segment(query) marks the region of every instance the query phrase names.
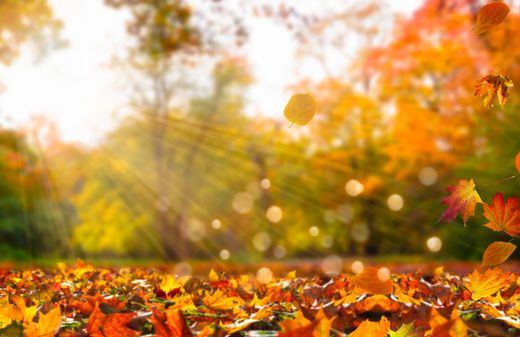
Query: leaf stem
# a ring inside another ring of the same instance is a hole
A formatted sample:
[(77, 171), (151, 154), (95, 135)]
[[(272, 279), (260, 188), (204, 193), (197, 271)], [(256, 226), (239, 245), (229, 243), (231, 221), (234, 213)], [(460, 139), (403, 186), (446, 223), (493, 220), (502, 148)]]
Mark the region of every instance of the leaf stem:
[[(480, 187), (478, 188), (494, 184), (508, 180), (513, 178), (516, 176), (511, 176), (511, 177), (503, 179), (498, 181), (483, 185), (477, 187)], [(477, 188), (476, 186), (475, 189)]]
[(293, 122), (288, 128), (291, 128), (294, 124)]

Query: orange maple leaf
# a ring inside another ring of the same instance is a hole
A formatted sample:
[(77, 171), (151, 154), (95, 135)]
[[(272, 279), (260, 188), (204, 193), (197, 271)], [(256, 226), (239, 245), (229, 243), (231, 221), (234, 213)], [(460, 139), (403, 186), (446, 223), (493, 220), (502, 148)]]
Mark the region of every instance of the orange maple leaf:
[(131, 329), (126, 326), (137, 313), (117, 313), (106, 315), (101, 312), (97, 303), (96, 304), (95, 308), (90, 316), (87, 323), (87, 331), (90, 337), (134, 337), (139, 335), (140, 333)]
[(515, 162), (517, 170), (520, 172), (520, 153), (519, 153), (516, 158)]
[(483, 202), (475, 189), (475, 185), (473, 180), (469, 181), (461, 179), (458, 185), (453, 185), (445, 189), (452, 195), (444, 197), (439, 204), (450, 205), (442, 215), (438, 222), (447, 220), (449, 225), (456, 217), (460, 212), (465, 226), (469, 217), (474, 214), (476, 203), (483, 203)]
[(480, 97), (485, 96), (483, 103), (485, 110), (488, 110), (489, 108), (494, 106), (494, 102), (497, 97), (502, 109), (509, 95), (509, 88), (513, 86), (513, 83), (508, 76), (504, 76), (501, 72), (498, 74), (493, 73), (480, 79), (478, 82), (480, 82), (476, 87), (477, 89), (474, 95)]
[(350, 282), (368, 293), (375, 294), (380, 294), (382, 295), (391, 294), (393, 288), (391, 280), (388, 278), (383, 281), (378, 274), (378, 269), (372, 267), (368, 267), (354, 277), (350, 278)]
[(508, 5), (500, 1), (494, 1), (496, 2), (489, 3), (480, 8), (477, 15), (477, 25), (474, 29), (478, 35), (484, 32), (492, 29), (496, 27), (502, 23), (505, 19), (510, 11)]
[(297, 328), (293, 330), (278, 333), (278, 337), (312, 337), (314, 336), (314, 332), (320, 322), (320, 319), (316, 319), (309, 324), (305, 326)]
[(349, 337), (363, 337), (367, 336), (374, 337), (386, 337), (388, 332), (390, 328), (390, 323), (384, 315), (379, 322), (371, 322), (368, 320), (363, 321)]
[[(509, 197), (507, 201), (504, 205), (504, 196), (498, 191), (492, 199), (492, 207), (485, 203), (483, 206), (485, 212), (483, 214), (490, 222), (484, 225), (485, 226), (495, 231), (500, 231), (514, 237), (518, 237), (517, 233), (520, 232), (520, 204), (516, 197)], [(505, 234), (504, 236), (504, 243), (505, 241)]]
[(492, 270), (488, 269), (484, 274), (480, 274), (476, 269), (473, 274), (469, 275), (469, 280), (464, 282), (465, 286), (468, 290), (472, 292), (472, 300), (476, 301), (481, 298), (489, 296), (495, 293), (507, 285), (511, 277), (511, 273), (502, 273), (502, 269), (498, 267)]
[(153, 310), (153, 314), (151, 319), (153, 326), (154, 324), (155, 331), (158, 337), (192, 337), (193, 335), (191, 331), (187, 325), (185, 318), (181, 311), (174, 310), (170, 310), (166, 311), (166, 314), (161, 312), (160, 310)]

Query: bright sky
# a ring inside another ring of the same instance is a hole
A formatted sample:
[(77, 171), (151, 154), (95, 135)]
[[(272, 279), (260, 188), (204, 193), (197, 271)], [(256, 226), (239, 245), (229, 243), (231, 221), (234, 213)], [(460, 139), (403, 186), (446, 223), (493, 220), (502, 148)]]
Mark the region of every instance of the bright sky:
[[(0, 66), (0, 82), (7, 88), (0, 96), (0, 124), (19, 127), (27, 123), (31, 115), (42, 114), (55, 121), (62, 133), (64, 140), (95, 144), (105, 132), (118, 125), (112, 116), (114, 111), (124, 111), (129, 99), (129, 91), (121, 85), (120, 72), (112, 69), (109, 65), (113, 56), (124, 54), (129, 40), (125, 28), (125, 12), (107, 8), (101, 0), (50, 0), (56, 16), (64, 21), (65, 26), (61, 35), (70, 43), (67, 48), (53, 52), (40, 63), (34, 64), (34, 56), (27, 52), (8, 68)], [(282, 118), (285, 105), (292, 94), (285, 91), (286, 86), (294, 82), (296, 71), (294, 59), (295, 45), (291, 40), (291, 33), (284, 28), (266, 19), (260, 19), (250, 24), (252, 29), (246, 52), (256, 81), (248, 93), (250, 104), (247, 108), (248, 113), (260, 112), (266, 115)], [(423, 2), (418, 0), (393, 0), (388, 3), (394, 11), (406, 14), (412, 13)], [(300, 69), (298, 74), (315, 78), (323, 75), (320, 68), (309, 64), (304, 71)]]

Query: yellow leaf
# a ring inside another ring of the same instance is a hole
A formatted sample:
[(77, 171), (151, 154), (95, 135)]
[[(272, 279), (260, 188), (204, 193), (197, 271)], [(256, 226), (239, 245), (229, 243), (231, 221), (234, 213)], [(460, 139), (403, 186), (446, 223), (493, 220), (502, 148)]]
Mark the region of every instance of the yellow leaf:
[(206, 290), (205, 296), (203, 300), (204, 305), (209, 308), (215, 310), (232, 310), (236, 306), (240, 306), (246, 304), (241, 298), (237, 297), (228, 297), (227, 294), (219, 289), (211, 296)]
[(294, 124), (303, 126), (307, 124), (311, 121), (315, 114), (317, 109), (316, 101), (310, 93), (306, 94), (302, 93), (293, 95), (287, 104), (284, 110), (284, 116), (292, 123), (290, 127)]
[(511, 277), (511, 273), (502, 273), (502, 269), (498, 267), (492, 270), (490, 269), (485, 272), (482, 276), (476, 269), (473, 274), (469, 275), (469, 281), (464, 282), (467, 289), (472, 292), (472, 298), (475, 302), (481, 298), (489, 296), (495, 293), (504, 287), (509, 281)]
[(219, 281), (219, 276), (212, 268), (209, 275), (209, 279), (211, 283), (212, 282)]
[(38, 337), (43, 336), (53, 336), (61, 326), (61, 315), (60, 308), (56, 307), (50, 311), (45, 315), (40, 312), (40, 314), (37, 329)]

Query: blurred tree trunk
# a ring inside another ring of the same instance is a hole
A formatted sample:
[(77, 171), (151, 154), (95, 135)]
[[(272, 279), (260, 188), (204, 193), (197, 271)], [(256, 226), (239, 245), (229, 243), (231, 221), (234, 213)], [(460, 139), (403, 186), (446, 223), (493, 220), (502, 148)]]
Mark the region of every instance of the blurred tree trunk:
[[(157, 213), (157, 217), (155, 225), (162, 247), (163, 258), (168, 261), (186, 259), (189, 255), (189, 250), (186, 232), (185, 222), (176, 222), (171, 223), (171, 209), (170, 191), (169, 186), (171, 183), (170, 171), (168, 167), (167, 158), (171, 158), (172, 154), (165, 155), (165, 144), (168, 133), (167, 121), (168, 113), (168, 104), (173, 95), (173, 86), (166, 81), (166, 73), (169, 68), (166, 60), (159, 60), (152, 74), (154, 98), (153, 107), (150, 117), (154, 119), (150, 123), (154, 126), (153, 149), (156, 173), (157, 193), (156, 203)], [(179, 216), (183, 213), (183, 204), (178, 208)]]

